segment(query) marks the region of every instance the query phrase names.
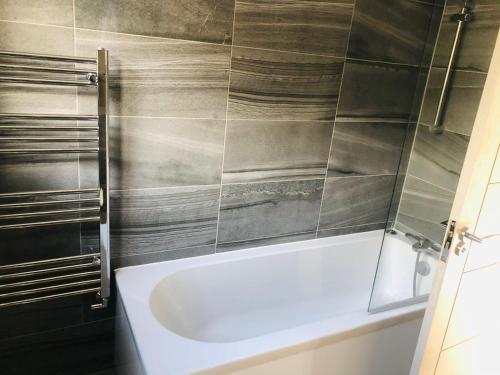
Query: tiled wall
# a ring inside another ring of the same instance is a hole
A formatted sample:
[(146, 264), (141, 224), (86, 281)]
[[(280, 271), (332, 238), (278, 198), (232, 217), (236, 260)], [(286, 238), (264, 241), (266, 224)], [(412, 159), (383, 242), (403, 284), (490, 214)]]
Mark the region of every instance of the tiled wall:
[[(107, 1), (97, 0), (5, 0), (0, 3), (0, 49), (65, 55), (94, 56), (97, 47), (109, 48), (111, 61), (111, 118), (110, 141), (111, 169), (112, 262), (114, 267), (226, 251), (251, 246), (357, 232), (385, 227), (419, 75), (419, 68), (434, 7), (431, 1), (395, 0), (333, 0), (312, 2), (305, 0), (194, 0), (190, 1), (126, 0)], [(112, 367), (113, 337), (113, 311), (89, 311), (89, 298), (74, 298), (0, 311), (0, 362), (9, 374), (86, 374)], [(95, 162), (86, 157), (2, 159), (0, 166), (2, 192), (96, 185)], [(95, 243), (93, 228), (66, 227), (57, 229), (2, 233), (1, 263), (79, 253)], [(88, 89), (17, 88), (0, 86), (0, 111), (5, 112), (94, 113), (95, 95)]]
[(448, 219), (450, 212), (484, 85), (500, 24), (500, 2), (496, 0), (481, 0), (469, 1), (468, 5), (472, 8), (473, 16), (472, 20), (465, 28), (451, 83), (447, 105), (443, 117), (444, 133), (439, 135), (431, 134), (428, 129), (434, 118), (453, 39), (456, 31), (456, 23), (450, 19), (452, 15), (458, 13), (464, 3), (457, 0), (448, 0), (445, 5), (443, 18), (421, 112), (415, 139), (412, 149), (405, 183), (398, 213), (396, 227), (404, 231), (416, 232), (441, 244), (444, 237), (444, 230), (439, 223)]

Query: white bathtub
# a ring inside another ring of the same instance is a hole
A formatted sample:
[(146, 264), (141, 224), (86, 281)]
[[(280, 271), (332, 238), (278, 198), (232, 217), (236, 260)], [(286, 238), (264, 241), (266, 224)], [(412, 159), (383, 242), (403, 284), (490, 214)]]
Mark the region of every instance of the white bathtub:
[(319, 375), (405, 375), (409, 370), (425, 305), (419, 304), (370, 315), (367, 310), (384, 231), (366, 233), (255, 248), (206, 256), (118, 269), (116, 275), (122, 312), (120, 341), (135, 352), (138, 360), (128, 373), (154, 375), (200, 374)]

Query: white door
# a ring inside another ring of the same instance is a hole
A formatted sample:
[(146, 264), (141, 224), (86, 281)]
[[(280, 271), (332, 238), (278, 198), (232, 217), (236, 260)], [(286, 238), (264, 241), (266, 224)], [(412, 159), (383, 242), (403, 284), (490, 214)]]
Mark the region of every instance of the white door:
[[(497, 42), (464, 165), (450, 219), (456, 223), (447, 263), (441, 260), (422, 327), (410, 375), (500, 375), (500, 36)], [(465, 232), (475, 235), (476, 239), (472, 240)]]

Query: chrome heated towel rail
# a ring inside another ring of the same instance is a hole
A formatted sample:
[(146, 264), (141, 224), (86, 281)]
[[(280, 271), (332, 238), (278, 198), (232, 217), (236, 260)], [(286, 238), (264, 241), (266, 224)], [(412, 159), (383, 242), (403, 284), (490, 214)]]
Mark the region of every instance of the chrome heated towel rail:
[[(110, 293), (109, 182), (108, 129), (108, 52), (104, 49), (98, 49), (96, 58), (85, 58), (0, 51), (0, 84), (66, 86), (95, 88), (97, 92), (97, 115), (0, 113), (0, 157), (16, 155), (79, 154), (85, 153), (96, 154), (98, 161), (99, 186), (95, 188), (12, 192), (0, 194), (0, 231), (6, 231), (81, 223), (99, 223), (99, 252), (87, 254), (4, 265), (0, 265), (0, 308), (86, 294), (95, 294), (97, 301), (92, 307), (106, 307)], [(58, 144), (49, 148), (39, 144)], [(44, 78), (36, 78), (36, 74), (44, 74)], [(74, 121), (75, 125), (68, 125), (67, 121)]]

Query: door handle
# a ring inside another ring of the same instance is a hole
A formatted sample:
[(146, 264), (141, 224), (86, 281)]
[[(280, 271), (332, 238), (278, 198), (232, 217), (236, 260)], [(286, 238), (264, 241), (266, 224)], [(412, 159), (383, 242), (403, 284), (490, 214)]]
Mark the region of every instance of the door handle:
[(496, 233), (492, 234), (482, 237), (480, 237), (465, 230), (465, 231), (460, 232), (460, 234), (459, 235), (461, 239), (464, 238), (466, 238), (474, 242), (481, 243), (485, 240), (495, 237), (500, 236), (500, 233)]
[(500, 233), (496, 233), (481, 237), (478, 236), (467, 231), (467, 229), (463, 229), (465, 230), (460, 231), (458, 235), (460, 241), (457, 245), (455, 249), (455, 255), (459, 255), (465, 252), (467, 247), (464, 242), (464, 239), (468, 239), (473, 242), (480, 243), (487, 239), (500, 236)]

